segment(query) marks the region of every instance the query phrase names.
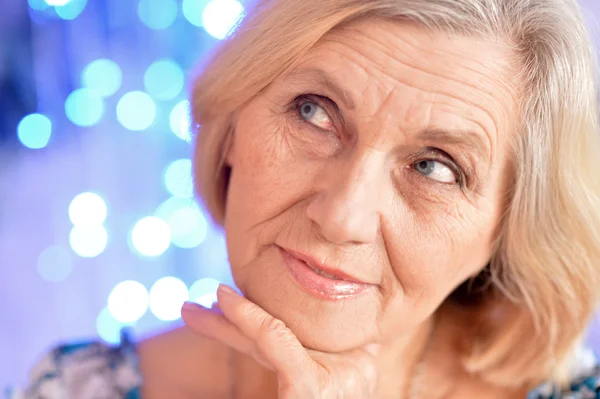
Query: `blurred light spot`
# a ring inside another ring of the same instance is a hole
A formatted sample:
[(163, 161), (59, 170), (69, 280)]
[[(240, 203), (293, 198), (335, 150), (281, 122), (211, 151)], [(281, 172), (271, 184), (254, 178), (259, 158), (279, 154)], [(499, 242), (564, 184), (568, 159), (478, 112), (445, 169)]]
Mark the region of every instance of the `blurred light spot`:
[(84, 127), (89, 127), (99, 122), (104, 112), (104, 104), (101, 97), (93, 91), (86, 88), (73, 91), (67, 98), (65, 104), (65, 111), (69, 120), (76, 125)]
[[(54, 8), (59, 17), (65, 20), (72, 20), (78, 17), (85, 8), (87, 0), (69, 0), (66, 4), (62, 5), (58, 5)], [(61, 1), (59, 0), (53, 0), (56, 1)]]
[(158, 30), (165, 29), (172, 25), (176, 18), (178, 9), (177, 4), (175, 0), (140, 0), (138, 4), (138, 14), (141, 21), (150, 28)]
[(155, 216), (167, 222), (170, 228), (171, 234), (171, 242), (176, 246), (182, 248), (192, 248), (201, 244), (206, 238), (209, 232), (209, 228), (208, 223), (203, 213), (195, 201), (191, 198), (183, 198), (171, 197), (160, 205), (155, 212)]
[(43, 250), (38, 257), (37, 262), (37, 270), (43, 279), (50, 282), (58, 282), (67, 278), (72, 270), (72, 263), (69, 251), (62, 247), (58, 246), (50, 246)]
[(167, 189), (173, 196), (183, 198), (191, 198), (193, 194), (192, 163), (190, 159), (181, 159), (174, 161), (165, 169), (164, 176), (164, 182)]
[(145, 130), (153, 124), (156, 116), (156, 106), (152, 98), (146, 93), (139, 91), (133, 91), (125, 94), (119, 101), (117, 105), (117, 118), (124, 127), (130, 130), (136, 131)]
[(163, 219), (156, 217), (146, 217), (137, 222), (133, 228), (131, 234), (131, 241), (135, 249), (142, 255), (152, 257), (161, 255), (167, 250), (170, 245), (171, 235), (170, 227)]
[(188, 298), (188, 290), (186, 285), (180, 280), (174, 277), (165, 277), (156, 281), (150, 290), (149, 299), (149, 305), (152, 312), (158, 319), (166, 321), (177, 320), (180, 316), (180, 311), (183, 304)]
[(130, 280), (119, 282), (113, 289), (108, 298), (108, 309), (113, 317), (117, 320), (123, 323), (133, 323), (140, 319), (146, 312), (148, 308), (148, 292), (142, 284), (136, 281)]
[(45, 10), (51, 6), (44, 0), (28, 0), (29, 7), (32, 9), (37, 11), (41, 11)]
[(206, 238), (208, 230), (208, 226), (206, 220), (198, 207), (194, 205), (181, 208), (172, 213), (166, 220), (171, 229), (171, 242), (176, 246), (180, 248), (193, 248), (201, 244)]
[(97, 226), (101, 225), (105, 222), (107, 214), (107, 206), (103, 199), (97, 194), (90, 192), (84, 192), (74, 197), (69, 206), (69, 218), (74, 225), (89, 226)]
[(108, 239), (108, 234), (105, 228), (102, 226), (75, 225), (72, 229), (69, 236), (69, 242), (72, 249), (79, 256), (88, 258), (95, 257), (102, 253), (106, 247)]
[(220, 283), (218, 280), (211, 278), (203, 278), (193, 283), (189, 290), (189, 299), (209, 308), (211, 307), (213, 303), (217, 301), (216, 291)]
[(51, 6), (62, 6), (67, 4), (72, 0), (45, 0), (46, 3)]
[(153, 97), (158, 100), (172, 100), (178, 95), (179, 95), (184, 85), (184, 73), (180, 66), (174, 61), (167, 59), (163, 59), (155, 62), (149, 66), (144, 76), (144, 83), (146, 91)]
[(27, 147), (33, 149), (39, 149), (45, 147), (50, 140), (52, 128), (52, 124), (49, 118), (41, 114), (36, 113), (25, 116), (20, 122), (17, 128), (17, 135), (22, 144)]
[(202, 24), (205, 30), (212, 36), (218, 39), (224, 39), (237, 24), (243, 16), (244, 8), (237, 0), (211, 0), (205, 7), (202, 13)]
[(162, 220), (166, 220), (172, 216), (178, 210), (192, 206), (198, 206), (193, 198), (182, 198), (172, 197), (161, 203), (155, 212), (154, 215)]
[[(202, 270), (213, 270), (220, 273), (227, 273), (230, 269), (228, 259), (228, 253), (226, 244), (226, 240), (223, 233), (221, 231), (214, 229), (210, 229), (210, 236), (206, 236), (209, 241), (203, 248), (202, 255), (200, 262)], [(225, 275), (218, 274), (218, 278), (224, 281)]]
[(191, 140), (191, 130), (190, 109), (190, 105), (188, 100), (184, 100), (175, 105), (170, 115), (170, 126), (172, 131), (176, 136), (185, 141), (190, 142)]
[(119, 344), (121, 337), (120, 338), (121, 329), (128, 326), (131, 326), (131, 323), (124, 323), (114, 318), (107, 307), (104, 307), (99, 313), (96, 319), (96, 329), (98, 334), (101, 339), (110, 344)]
[(92, 90), (99, 95), (105, 97), (111, 96), (117, 92), (121, 86), (122, 82), (122, 72), (118, 64), (108, 59), (98, 59), (88, 64), (83, 71), (82, 76), (82, 82), (85, 87)]
[(202, 13), (209, 0), (183, 0), (182, 5), (182, 11), (185, 18), (192, 24), (201, 28), (202, 24)]

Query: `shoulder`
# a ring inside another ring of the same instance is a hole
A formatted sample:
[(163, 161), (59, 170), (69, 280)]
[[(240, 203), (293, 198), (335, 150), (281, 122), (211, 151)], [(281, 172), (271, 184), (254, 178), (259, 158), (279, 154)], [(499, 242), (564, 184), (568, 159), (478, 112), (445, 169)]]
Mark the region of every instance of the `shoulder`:
[(31, 369), (29, 385), (21, 390), (11, 391), (8, 395), (8, 399), (30, 399), (43, 397), (50, 399), (68, 399), (73, 398), (84, 399), (102, 397), (130, 399), (135, 399), (139, 397), (139, 387), (141, 383), (141, 378), (138, 368), (137, 354), (134, 346), (124, 333), (121, 342), (118, 346), (111, 346), (99, 341), (79, 342), (60, 345), (49, 352)]
[(527, 399), (557, 399), (561, 398), (576, 399), (593, 399), (600, 398), (600, 360), (596, 354), (591, 350), (586, 348), (578, 348), (569, 368), (569, 381), (562, 387), (550, 382), (545, 383), (539, 386), (528, 395)]
[(230, 354), (230, 349), (219, 342), (195, 334), (186, 328), (182, 327), (161, 333), (141, 341), (138, 347), (141, 373), (144, 377), (144, 387), (143, 394), (144, 398), (163, 397), (222, 397), (229, 387), (230, 381), (230, 370), (229, 366)]

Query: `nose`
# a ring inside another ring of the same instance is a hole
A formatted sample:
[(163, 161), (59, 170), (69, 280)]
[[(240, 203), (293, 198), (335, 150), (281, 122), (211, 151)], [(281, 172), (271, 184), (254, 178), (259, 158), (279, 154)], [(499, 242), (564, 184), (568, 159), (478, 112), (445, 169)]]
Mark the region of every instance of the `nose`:
[(379, 162), (376, 157), (365, 157), (350, 162), (339, 160), (325, 167), (316, 184), (317, 192), (311, 200), (306, 209), (308, 218), (314, 222), (323, 238), (335, 244), (362, 244), (371, 242), (376, 239), (380, 226), (380, 214), (378, 207), (382, 191), (381, 182), (381, 176), (385, 175), (379, 166)]

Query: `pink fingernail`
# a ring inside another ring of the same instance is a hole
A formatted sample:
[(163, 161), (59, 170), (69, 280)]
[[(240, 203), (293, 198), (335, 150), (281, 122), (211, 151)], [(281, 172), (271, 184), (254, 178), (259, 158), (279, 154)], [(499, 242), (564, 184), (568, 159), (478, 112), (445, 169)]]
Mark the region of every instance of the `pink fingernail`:
[(219, 291), (223, 294), (231, 296), (237, 295), (237, 293), (230, 287), (226, 285), (220, 284), (218, 288)]
[(199, 310), (204, 310), (208, 309), (204, 307), (200, 304), (195, 302), (187, 301), (185, 301), (181, 309), (182, 311), (189, 312), (195, 312)]

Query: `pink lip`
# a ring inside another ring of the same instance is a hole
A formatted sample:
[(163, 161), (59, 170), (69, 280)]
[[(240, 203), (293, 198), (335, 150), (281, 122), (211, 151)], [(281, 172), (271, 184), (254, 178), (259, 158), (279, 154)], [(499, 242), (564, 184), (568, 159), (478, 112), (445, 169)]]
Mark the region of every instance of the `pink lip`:
[[(280, 247), (280, 252), (285, 263), (288, 267), (294, 279), (300, 286), (304, 290), (312, 295), (322, 299), (332, 300), (347, 299), (355, 297), (369, 289), (374, 285), (358, 281), (337, 270), (333, 270), (312, 261), (308, 256), (289, 250), (284, 249)], [(328, 278), (317, 273), (308, 266), (307, 262), (311, 264), (328, 274), (334, 276), (339, 279), (334, 279)]]

